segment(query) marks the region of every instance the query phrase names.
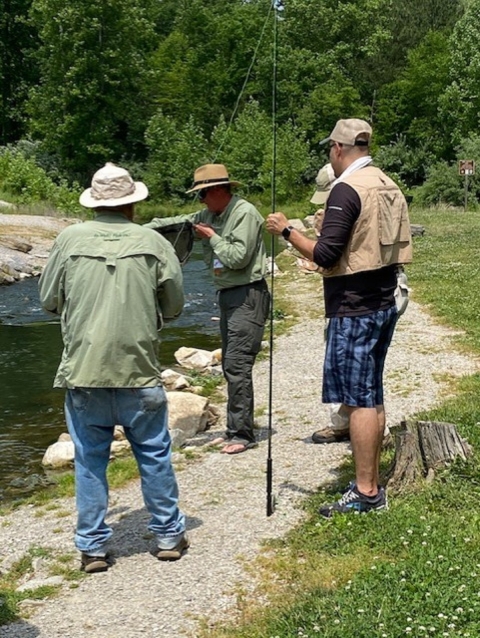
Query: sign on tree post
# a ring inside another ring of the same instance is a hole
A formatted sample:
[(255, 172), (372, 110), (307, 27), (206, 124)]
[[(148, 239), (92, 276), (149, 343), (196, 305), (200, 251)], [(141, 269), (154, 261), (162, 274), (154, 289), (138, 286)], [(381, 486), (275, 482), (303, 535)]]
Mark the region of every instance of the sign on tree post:
[(459, 160), (458, 166), (459, 174), (465, 176), (464, 203), (464, 210), (467, 211), (468, 195), (468, 180), (469, 176), (475, 174), (475, 161), (471, 159), (467, 160)]

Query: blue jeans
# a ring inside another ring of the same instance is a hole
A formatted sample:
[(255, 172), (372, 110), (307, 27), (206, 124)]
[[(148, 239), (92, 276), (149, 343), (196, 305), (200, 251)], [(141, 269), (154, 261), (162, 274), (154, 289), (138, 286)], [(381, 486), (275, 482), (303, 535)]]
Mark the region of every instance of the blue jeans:
[(76, 548), (85, 553), (103, 552), (105, 544), (112, 534), (112, 530), (105, 522), (108, 505), (108, 486), (106, 474), (115, 424), (123, 426), (139, 468), (143, 498), (151, 517), (148, 527), (157, 537), (158, 545), (168, 548), (174, 546), (185, 531), (185, 518), (178, 508), (178, 488), (171, 460), (171, 441), (168, 425), (167, 397), (162, 386), (143, 388), (79, 388), (67, 390), (65, 408), (67, 426), (75, 446), (75, 464), (76, 500), (78, 516), (75, 542)]

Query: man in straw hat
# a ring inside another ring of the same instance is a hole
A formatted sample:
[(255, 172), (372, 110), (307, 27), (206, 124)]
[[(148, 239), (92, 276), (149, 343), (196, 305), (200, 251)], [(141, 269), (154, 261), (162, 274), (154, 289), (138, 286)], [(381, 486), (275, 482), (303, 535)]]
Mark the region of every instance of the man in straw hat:
[(134, 204), (148, 197), (148, 190), (144, 183), (134, 181), (126, 170), (109, 163), (93, 175), (91, 186), (79, 196), (82, 206), (96, 211), (95, 220), (67, 227), (57, 238), (39, 283), (41, 303), (45, 309), (61, 316), (64, 350), (53, 386), (66, 388), (65, 412), (68, 429), (75, 446), (75, 475), (78, 518), (75, 539), (76, 546), (81, 553), (81, 569), (88, 573), (107, 571), (113, 561), (106, 548), (113, 529), (104, 522), (108, 506), (108, 488), (106, 473), (115, 424), (122, 425), (138, 464), (144, 501), (151, 516), (149, 527), (156, 537), (155, 556), (160, 560), (177, 560), (189, 546), (185, 531), (185, 517), (178, 509), (178, 488), (172, 465), (166, 394), (161, 384), (157, 350), (159, 343), (158, 333), (163, 321), (177, 317), (183, 309), (183, 284), (181, 268), (171, 244), (157, 233), (132, 223)]
[(212, 273), (213, 281), (218, 293), (222, 347), (222, 366), (228, 389), (227, 418), (226, 435), (219, 442), (225, 443), (221, 451), (227, 454), (238, 454), (256, 445), (254, 429), (254, 398), (252, 372), (254, 363), (261, 346), (265, 323), (268, 316), (270, 297), (265, 278), (267, 268), (265, 247), (262, 234), (264, 221), (257, 209), (250, 203), (232, 193), (231, 187), (239, 183), (230, 179), (226, 167), (221, 164), (207, 164), (195, 170), (193, 186), (186, 192), (195, 194), (205, 207), (195, 214), (166, 218), (154, 218), (147, 226), (155, 228), (188, 220), (194, 224), (194, 228), (203, 245), (204, 259)]
[(355, 465), (356, 477), (339, 501), (321, 507), (319, 513), (328, 519), (333, 513), (362, 512), (387, 509), (385, 489), (379, 486), (379, 460), (386, 420), (383, 397), (383, 371), (385, 359), (397, 319), (397, 311), (394, 299), (397, 265), (410, 262), (412, 257), (411, 236), (406, 200), (397, 185), (380, 170), (372, 166), (369, 152), (372, 130), (368, 123), (359, 119), (338, 120), (330, 136), (321, 143), (329, 143), (329, 156), (336, 178), (329, 193), (320, 236), (314, 242), (291, 227), (283, 213), (274, 213), (267, 218), (267, 229), (274, 234), (282, 234), (304, 255), (319, 265), (323, 274), (326, 315), (329, 319), (323, 376), (322, 402), (343, 405), (350, 423), (350, 435)]

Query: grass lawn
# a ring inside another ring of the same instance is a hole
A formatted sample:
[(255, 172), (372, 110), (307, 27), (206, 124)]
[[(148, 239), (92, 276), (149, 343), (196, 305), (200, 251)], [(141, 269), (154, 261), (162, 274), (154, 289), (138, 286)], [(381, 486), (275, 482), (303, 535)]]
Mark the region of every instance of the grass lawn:
[[(474, 447), (474, 457), (466, 463), (458, 462), (438, 475), (432, 484), (420, 484), (415, 490), (390, 498), (390, 512), (376, 515), (337, 517), (329, 521), (320, 520), (315, 511), (321, 503), (335, 495), (335, 486), (306, 502), (308, 514), (304, 523), (283, 540), (272, 543), (252, 567), (261, 577), (260, 591), (254, 597), (239, 596), (241, 621), (235, 625), (204, 629), (203, 637), (294, 638), (332, 637), (394, 638), (404, 636), (480, 637), (480, 463), (480, 374), (460, 379), (456, 397), (418, 417), (453, 422)], [(465, 331), (458, 339), (459, 347), (476, 355), (480, 355), (480, 214), (445, 210), (413, 211), (411, 222), (425, 226), (425, 235), (414, 239), (414, 262), (407, 271), (415, 300), (427, 305), (429, 311), (447, 325)], [(352, 476), (348, 461), (344, 475)], [(388, 453), (382, 463), (388, 465)]]

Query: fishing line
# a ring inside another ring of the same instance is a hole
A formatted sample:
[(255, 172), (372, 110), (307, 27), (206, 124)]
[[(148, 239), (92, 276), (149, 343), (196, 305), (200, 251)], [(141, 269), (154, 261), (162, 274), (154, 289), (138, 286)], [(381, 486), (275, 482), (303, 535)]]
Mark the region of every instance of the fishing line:
[(273, 6), (271, 4), (266, 18), (256, 47), (242, 87), (237, 99), (236, 103), (225, 132), (223, 139), (214, 155), (212, 162), (214, 163), (226, 142), (229, 132), (240, 105), (241, 99), (244, 93), (257, 57), (258, 52), (264, 36), (266, 28), (268, 24)]

